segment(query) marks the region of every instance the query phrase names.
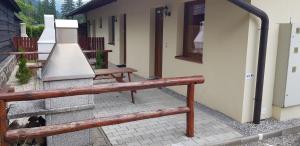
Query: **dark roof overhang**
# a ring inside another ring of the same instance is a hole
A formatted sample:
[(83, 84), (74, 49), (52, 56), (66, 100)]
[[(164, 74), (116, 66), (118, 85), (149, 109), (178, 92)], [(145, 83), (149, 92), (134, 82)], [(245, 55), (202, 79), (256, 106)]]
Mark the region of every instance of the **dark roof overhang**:
[(118, 0), (91, 0), (91, 1), (76, 9), (72, 11), (68, 14), (65, 16), (69, 17), (67, 16), (72, 16), (80, 14), (85, 13), (92, 10), (103, 6), (111, 3), (116, 1)]
[(11, 5), (11, 6), (16, 13), (17, 11), (17, 13), (21, 11), (20, 7), (19, 7), (15, 1), (16, 0), (7, 0), (8, 4)]

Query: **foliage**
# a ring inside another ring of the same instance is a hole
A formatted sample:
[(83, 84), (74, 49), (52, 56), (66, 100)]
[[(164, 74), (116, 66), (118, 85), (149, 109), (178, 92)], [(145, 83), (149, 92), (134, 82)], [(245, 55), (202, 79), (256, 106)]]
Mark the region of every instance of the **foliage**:
[(22, 21), (28, 25), (30, 25), (43, 24), (44, 20), (44, 14), (51, 14), (55, 16), (57, 16), (58, 12), (56, 10), (56, 1), (54, 0), (41, 0), (43, 1), (37, 0), (16, 0), (17, 3), (21, 10), (17, 15)]
[(26, 27), (28, 36), (31, 37), (35, 38), (39, 38), (41, 35), (44, 29), (44, 25), (29, 26), (27, 25)]
[[(30, 70), (26, 65), (27, 62), (24, 56), (24, 54), (22, 54), (19, 60), (19, 64), (18, 62), (19, 68), (16, 74), (16, 78), (17, 78), (19, 83), (21, 84), (25, 84), (28, 83), (32, 75)], [(23, 49), (20, 50), (23, 52)]]
[(78, 0), (76, 3), (76, 8), (78, 8), (82, 6), (83, 4), (82, 0)]
[(33, 4), (24, 0), (16, 0), (16, 2), (20, 8), (21, 10), (17, 15), (23, 22), (29, 25), (31, 25), (35, 23), (34, 17), (36, 10), (34, 6), (32, 5)]
[(64, 4), (63, 2), (61, 12), (63, 17), (66, 17), (67, 14), (75, 9), (75, 5), (73, 0), (64, 0)]
[[(83, 14), (80, 14), (76, 15), (72, 18), (79, 21), (78, 22), (79, 24), (84, 23), (86, 22), (85, 17), (85, 15)], [(82, 6), (83, 4), (82, 0), (78, 0), (76, 3), (76, 8), (78, 8)]]
[(95, 68), (98, 69), (102, 69), (104, 66), (104, 56), (103, 52), (99, 49), (97, 49), (96, 54), (96, 61)]
[(50, 7), (50, 13), (54, 15), (54, 17), (57, 17), (56, 5), (56, 1), (55, 0), (51, 0), (50, 5), (49, 9)]

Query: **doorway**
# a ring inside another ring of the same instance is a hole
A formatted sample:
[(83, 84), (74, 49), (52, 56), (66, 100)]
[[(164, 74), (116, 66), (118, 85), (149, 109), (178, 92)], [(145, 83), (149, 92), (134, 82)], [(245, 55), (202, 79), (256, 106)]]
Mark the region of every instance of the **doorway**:
[(120, 14), (120, 29), (121, 31), (120, 36), (121, 40), (120, 49), (120, 64), (122, 65), (126, 65), (127, 55), (126, 56), (127, 52), (127, 16), (126, 14), (122, 14), (121, 16)]
[(155, 57), (155, 61), (154, 74), (156, 78), (162, 78), (162, 63), (163, 57), (162, 59), (163, 53), (163, 32), (164, 12), (163, 14), (164, 8), (162, 7), (158, 8), (156, 8), (155, 13), (155, 54), (154, 52)]

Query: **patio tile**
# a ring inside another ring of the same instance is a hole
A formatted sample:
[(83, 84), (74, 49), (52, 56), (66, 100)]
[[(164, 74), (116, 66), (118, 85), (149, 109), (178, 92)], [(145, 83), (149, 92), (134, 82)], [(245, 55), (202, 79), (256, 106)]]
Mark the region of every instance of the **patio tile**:
[[(189, 138), (185, 136), (186, 120), (186, 116), (183, 114), (144, 120), (110, 126), (101, 127), (113, 146), (124, 145), (133, 146), (137, 145), (164, 146), (183, 146), (204, 145), (212, 142), (216, 142), (222, 140), (230, 139), (241, 136), (238, 131), (235, 130), (223, 123), (218, 119), (206, 112), (196, 107), (195, 112), (195, 138)], [(159, 89), (150, 89), (148, 90), (138, 91), (135, 96), (136, 104), (132, 104), (130, 98), (130, 94), (126, 92), (111, 93), (96, 95), (95, 101), (96, 105), (95, 113), (95, 117), (101, 117), (145, 111), (151, 111), (155, 110), (181, 106), (186, 106), (185, 102), (166, 93)]]

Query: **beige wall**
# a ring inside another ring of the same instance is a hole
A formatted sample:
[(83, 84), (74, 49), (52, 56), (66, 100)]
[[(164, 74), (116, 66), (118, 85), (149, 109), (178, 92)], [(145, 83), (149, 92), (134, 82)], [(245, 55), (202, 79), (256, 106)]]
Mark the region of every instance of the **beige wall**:
[[(150, 13), (152, 9), (163, 5), (163, 1), (157, 0), (119, 0), (119, 1), (101, 8), (92, 11), (88, 13), (88, 21), (101, 16), (103, 17), (103, 29), (98, 28), (97, 32), (97, 36), (105, 37), (105, 40), (108, 40), (108, 33), (107, 29), (108, 21), (109, 16), (118, 16), (123, 15), (125, 12), (127, 15), (127, 65), (131, 67), (136, 68), (139, 72), (138, 74), (144, 77), (148, 77), (152, 74), (150, 71), (153, 65), (151, 62), (150, 54), (151, 50), (150, 45), (151, 40), (150, 31), (151, 27), (150, 24)], [(109, 56), (109, 61), (115, 64), (119, 64), (123, 62), (119, 59), (121, 58), (120, 47), (120, 20), (119, 16), (118, 18), (118, 22), (116, 22), (116, 41), (115, 45), (110, 45), (106, 44), (105, 48), (114, 51)]]
[[(245, 80), (245, 73), (251, 73), (256, 74), (259, 37), (260, 20), (237, 7), (226, 0), (206, 0), (206, 10), (205, 33), (204, 57), (203, 64), (194, 63), (186, 61), (175, 59), (175, 55), (180, 55), (182, 51), (183, 31), (183, 5), (186, 0), (119, 0), (118, 2), (92, 11), (88, 14), (89, 20), (103, 16), (103, 29), (97, 29), (97, 36), (103, 36), (107, 38), (107, 16), (127, 14), (127, 66), (138, 69), (138, 74), (144, 77), (148, 77), (153, 75), (154, 49), (154, 9), (158, 7), (168, 5), (172, 13), (171, 17), (165, 17), (164, 28), (163, 69), (163, 77), (185, 76), (203, 74), (206, 79), (206, 84), (196, 87), (196, 100), (233, 118), (241, 122), (248, 122), (252, 120), (255, 88), (255, 79), (249, 80)], [(262, 113), (263, 118), (268, 118), (272, 116), (272, 104), (274, 81), (276, 57), (277, 53), (278, 23), (284, 23), (300, 21), (300, 13), (292, 13), (297, 11), (297, 4), (299, 5), (300, 1), (296, 0), (252, 0), (251, 3), (266, 11), (270, 17), (270, 30), (267, 57), (266, 74), (264, 90)], [(112, 49), (113, 53), (110, 54), (109, 59), (112, 63), (120, 64), (120, 31), (119, 20), (116, 24), (116, 46), (106, 45), (106, 49)], [(182, 94), (186, 94), (186, 87), (171, 88)], [(282, 6), (286, 7), (283, 10)]]

